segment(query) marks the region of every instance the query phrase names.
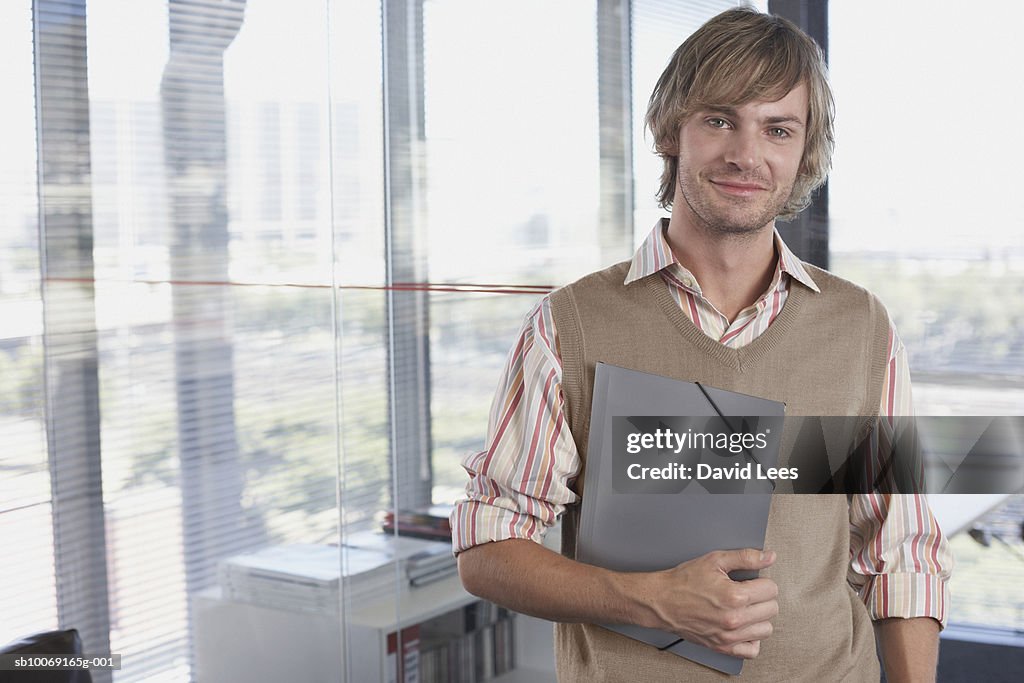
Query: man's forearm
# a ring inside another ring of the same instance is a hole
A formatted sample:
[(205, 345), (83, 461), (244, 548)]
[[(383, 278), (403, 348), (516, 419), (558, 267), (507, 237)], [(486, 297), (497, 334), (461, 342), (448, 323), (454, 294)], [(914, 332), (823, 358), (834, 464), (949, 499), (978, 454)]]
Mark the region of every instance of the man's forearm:
[(462, 552), (458, 557), (460, 575), (467, 590), (475, 595), (523, 613), (552, 621), (602, 623), (653, 623), (654, 615), (642, 607), (639, 576), (619, 573), (573, 561), (529, 540), (510, 539), (500, 542), (483, 544)]
[(778, 614), (777, 585), (767, 577), (737, 583), (728, 577), (731, 570), (762, 570), (775, 563), (775, 553), (749, 549), (716, 551), (660, 572), (615, 572), (570, 560), (529, 540), (511, 539), (473, 547), (459, 554), (459, 573), (468, 592), (529, 615), (562, 622), (615, 623), (633, 624), (675, 633), (689, 640), (727, 654), (753, 659), (759, 653), (760, 641), (772, 635), (771, 620)]
[(875, 622), (876, 634), (879, 639), (887, 681), (891, 683), (917, 682), (926, 683), (935, 681), (937, 664), (939, 641), (939, 625), (936, 620), (926, 617), (908, 619), (896, 618), (885, 619)]

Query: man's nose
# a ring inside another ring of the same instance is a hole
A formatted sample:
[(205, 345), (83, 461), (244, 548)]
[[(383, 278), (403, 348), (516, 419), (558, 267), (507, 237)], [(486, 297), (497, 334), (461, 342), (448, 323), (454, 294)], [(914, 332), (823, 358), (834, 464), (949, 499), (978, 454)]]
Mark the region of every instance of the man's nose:
[(725, 161), (739, 170), (744, 171), (751, 171), (758, 168), (762, 162), (760, 141), (755, 131), (749, 131), (737, 130), (730, 136), (728, 145), (726, 149)]

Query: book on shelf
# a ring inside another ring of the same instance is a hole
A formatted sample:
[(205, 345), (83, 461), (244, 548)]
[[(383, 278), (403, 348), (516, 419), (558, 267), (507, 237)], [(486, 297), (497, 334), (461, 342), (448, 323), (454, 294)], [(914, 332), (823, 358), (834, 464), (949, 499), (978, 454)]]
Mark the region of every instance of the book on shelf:
[(476, 683), (489, 680), (514, 668), (514, 613), (484, 601), (480, 601), (434, 618), (420, 624), (420, 683)]
[(397, 632), (389, 633), (387, 637), (387, 660), (386, 671), (389, 683), (421, 683), (420, 634), (420, 625), (414, 625), (401, 630), (400, 638)]
[(451, 541), (451, 535), (450, 516), (453, 509), (453, 505), (433, 505), (411, 510), (387, 511), (384, 516), (382, 527), (385, 532), (396, 532), (402, 536), (438, 540)]
[(393, 622), (385, 626), (351, 625), (349, 645), (350, 679), (358, 682), (409, 681), (414, 680), (418, 683), (482, 683), (510, 670), (515, 666), (514, 643), (514, 613), (484, 602), (479, 601), (452, 608), (433, 617), (422, 619), (411, 618), (400, 624)]

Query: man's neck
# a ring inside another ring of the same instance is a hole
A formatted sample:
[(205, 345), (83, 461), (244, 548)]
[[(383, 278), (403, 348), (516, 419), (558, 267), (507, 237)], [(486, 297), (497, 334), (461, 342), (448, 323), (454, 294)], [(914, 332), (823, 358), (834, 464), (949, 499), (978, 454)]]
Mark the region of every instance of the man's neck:
[(722, 234), (684, 219), (678, 210), (673, 213), (666, 234), (666, 239), (677, 261), (693, 274), (699, 284), (704, 297), (731, 322), (746, 308), (753, 304), (766, 290), (774, 275), (777, 259), (774, 244), (774, 221), (757, 231), (741, 235)]

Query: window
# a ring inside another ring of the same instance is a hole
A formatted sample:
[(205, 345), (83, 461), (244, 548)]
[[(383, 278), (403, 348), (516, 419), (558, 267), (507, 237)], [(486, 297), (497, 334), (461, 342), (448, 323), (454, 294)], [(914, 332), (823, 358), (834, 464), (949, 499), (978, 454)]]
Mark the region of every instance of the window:
[(5, 581), (0, 589), (0, 608), (5, 614), (0, 630), (2, 642), (56, 622), (58, 612), (55, 585), (49, 477), (47, 467), (43, 393), (43, 322), (40, 301), (38, 215), (31, 3), (27, 1), (4, 3), (0, 8), (0, 53), (6, 66), (0, 72), (0, 85), (7, 101), (0, 133), (5, 154), (0, 155), (0, 220), (6, 228), (0, 233), (0, 316), (3, 322), (0, 330), (0, 430), (5, 445), (0, 452), (0, 543), (19, 552), (9, 554), (8, 576), (23, 577), (24, 583)]
[[(423, 251), (430, 282), (438, 285), (426, 298), (430, 322), (430, 420), (435, 502), (451, 502), (462, 493), (466, 478), (459, 461), (471, 451), (482, 449), (490, 402), (508, 350), (525, 315), (543, 292), (600, 266), (599, 211), (600, 202), (599, 89), (627, 84), (599, 82), (596, 2), (520, 2), (482, 3), (465, 0), (439, 0), (425, 3), (423, 31), (425, 189)], [(499, 30), (467, 31), (466, 26), (488, 26)], [(440, 291), (446, 284), (459, 291)], [(618, 228), (627, 235), (630, 225)]]
[[(916, 411), (920, 415), (1018, 415), (1024, 402), (1024, 243), (1020, 226), (1020, 195), (1012, 190), (1024, 179), (1013, 154), (1024, 148), (1020, 127), (1000, 125), (1001, 111), (1021, 100), (1024, 89), (1010, 65), (1020, 61), (1020, 44), (1013, 27), (1020, 9), (985, 2), (965, 12), (948, 13), (922, 3), (833, 3), (829, 5), (830, 66), (837, 103), (837, 146), (829, 188), (829, 233), (832, 269), (877, 293), (889, 309), (909, 353)], [(1020, 576), (1022, 539), (1010, 529), (1021, 522), (1020, 495), (980, 522), (984, 529), (1003, 535), (1010, 547), (994, 541), (986, 549), (962, 532), (951, 539), (958, 565), (950, 587), (955, 595), (950, 620), (953, 625), (997, 627), (1008, 633), (1024, 630), (1024, 592), (1013, 576)], [(868, 36), (873, 49), (863, 49)]]

